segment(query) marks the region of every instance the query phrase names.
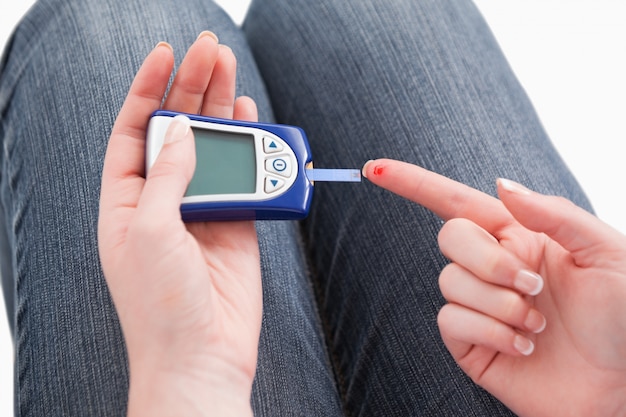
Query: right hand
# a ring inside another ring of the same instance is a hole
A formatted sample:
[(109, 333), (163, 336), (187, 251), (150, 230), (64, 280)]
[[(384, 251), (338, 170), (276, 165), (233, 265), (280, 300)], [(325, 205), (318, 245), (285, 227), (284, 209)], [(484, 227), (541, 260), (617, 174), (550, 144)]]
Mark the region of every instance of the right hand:
[(413, 165), (393, 160), (377, 160), (367, 163), (363, 171), (370, 181), (428, 208), (447, 221), (439, 235), (441, 251), (453, 262), (443, 270), (440, 279), (441, 290), (449, 303), (440, 311), (439, 324), (444, 342), (457, 362), (468, 375), (519, 415), (536, 416), (626, 416), (626, 237), (565, 199), (536, 193), (510, 181), (498, 181), (500, 201), (479, 191)]

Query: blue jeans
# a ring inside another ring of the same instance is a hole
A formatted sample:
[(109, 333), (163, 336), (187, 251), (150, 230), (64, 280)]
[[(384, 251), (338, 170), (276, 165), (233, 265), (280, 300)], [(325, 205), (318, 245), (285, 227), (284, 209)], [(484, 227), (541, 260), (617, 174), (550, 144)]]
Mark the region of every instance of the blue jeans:
[[(294, 124), (306, 129), (317, 167), (360, 167), (368, 158), (389, 157), (412, 162), (492, 194), (496, 177), (508, 177), (539, 191), (563, 195), (590, 210), (584, 195), (551, 144), (480, 14), (470, 1), (351, 0), (254, 0), (242, 29), (238, 28), (211, 1), (40, 0), (22, 21), (5, 52), (0, 75), (1, 152), (0, 157), (0, 266), (16, 352), (15, 375), (16, 415), (125, 415), (128, 385), (128, 368), (123, 338), (99, 263), (95, 237), (101, 168), (111, 126), (142, 59), (160, 39), (173, 44), (178, 61), (201, 30), (212, 29), (238, 56), (238, 94), (250, 95), (258, 102), (260, 120)], [(437, 286), (438, 273), (446, 263), (435, 242), (442, 221), (428, 211), (366, 182), (362, 184), (318, 184), (310, 217), (304, 222), (258, 222), (264, 289), (264, 313), (257, 374), (251, 399), (256, 415), (510, 416), (510, 411), (464, 376), (444, 348), (436, 326), (436, 315), (443, 302)]]

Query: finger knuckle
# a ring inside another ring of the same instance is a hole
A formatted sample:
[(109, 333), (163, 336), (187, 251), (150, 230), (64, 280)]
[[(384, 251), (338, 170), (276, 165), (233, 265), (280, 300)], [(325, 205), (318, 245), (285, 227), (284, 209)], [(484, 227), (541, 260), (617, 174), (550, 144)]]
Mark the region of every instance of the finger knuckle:
[(439, 276), (439, 286), (443, 296), (448, 300), (451, 298), (452, 292), (455, 287), (456, 278), (461, 268), (460, 266), (454, 263), (450, 263), (443, 268)]
[(517, 325), (523, 322), (525, 316), (527, 312), (524, 301), (520, 295), (516, 293), (512, 292), (507, 292), (504, 298), (502, 305), (502, 320), (508, 323)]
[(472, 223), (469, 220), (461, 218), (454, 218), (447, 221), (442, 227), (439, 232), (438, 237), (438, 242), (441, 249), (445, 252), (449, 247), (449, 245), (454, 243), (459, 235), (463, 233), (467, 229), (468, 223)]
[(450, 326), (456, 323), (456, 317), (455, 310), (454, 306), (450, 304), (445, 304), (440, 310), (437, 316), (437, 321), (438, 325), (442, 331), (449, 332)]

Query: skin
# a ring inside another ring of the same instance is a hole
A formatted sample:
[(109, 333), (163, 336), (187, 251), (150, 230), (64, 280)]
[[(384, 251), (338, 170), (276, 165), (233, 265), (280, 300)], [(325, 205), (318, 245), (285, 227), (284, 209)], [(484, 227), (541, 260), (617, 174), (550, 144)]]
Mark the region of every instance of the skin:
[(166, 101), (162, 103), (174, 62), (172, 48), (161, 42), (146, 58), (134, 81), (111, 134), (103, 170), (99, 225), (99, 249), (103, 268), (120, 320), (127, 345), (130, 368), (129, 416), (214, 415), (252, 415), (249, 401), (256, 365), (262, 303), (259, 251), (253, 222), (183, 224), (178, 207), (195, 168), (195, 153), (192, 132), (184, 122), (174, 122), (166, 136), (166, 142), (148, 176), (144, 179), (144, 152), (146, 127), (151, 113), (159, 108), (226, 118), (256, 120), (256, 106), (250, 98), (234, 99), (236, 59), (229, 48), (219, 45), (214, 34), (204, 31), (189, 49), (176, 76)]
[[(498, 199), (419, 167), (402, 162), (382, 159), (368, 162), (362, 171), (371, 182), (428, 208), (447, 221), (439, 234), (439, 244), (443, 254), (452, 261), (440, 274), (440, 288), (448, 303), (440, 312), (438, 322), (443, 340), (456, 361), (470, 377), (521, 416), (554, 416), (625, 415), (626, 405), (626, 237), (567, 200), (559, 197), (541, 195), (511, 181), (498, 180)], [(522, 283), (530, 276), (536, 285), (530, 286)]]
[[(262, 303), (258, 244), (253, 222), (183, 224), (178, 206), (195, 168), (193, 134), (184, 120), (172, 123), (162, 150), (146, 179), (144, 171), (145, 134), (150, 114), (159, 108), (219, 117), (256, 120), (256, 108), (252, 99), (234, 97), (236, 60), (229, 48), (219, 45), (215, 35), (204, 31), (190, 48), (163, 103), (174, 60), (171, 47), (160, 43), (148, 56), (135, 79), (113, 129), (104, 163), (99, 222), (99, 249), (104, 273), (118, 313), (127, 345), (130, 368), (129, 416), (212, 415), (251, 415), (250, 394), (256, 366)], [(464, 372), (521, 416), (616, 416), (626, 414), (626, 237), (565, 199), (535, 193), (514, 182), (498, 180), (498, 199), (416, 166), (397, 161), (381, 159), (366, 163), (362, 173), (373, 183), (424, 206), (446, 220), (438, 238), (442, 253), (452, 261), (440, 274), (440, 289), (448, 302), (438, 315), (442, 339)]]

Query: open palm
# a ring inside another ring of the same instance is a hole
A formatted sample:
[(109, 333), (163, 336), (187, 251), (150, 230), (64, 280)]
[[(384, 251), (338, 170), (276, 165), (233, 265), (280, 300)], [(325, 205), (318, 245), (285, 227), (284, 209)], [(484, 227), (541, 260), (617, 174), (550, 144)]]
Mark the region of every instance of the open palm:
[[(235, 99), (235, 57), (229, 48), (219, 45), (215, 36), (208, 32), (202, 34), (190, 48), (173, 82), (166, 101), (162, 103), (175, 58), (168, 44), (160, 44), (149, 54), (137, 75), (111, 134), (103, 171), (99, 225), (99, 248), (103, 268), (120, 320), (128, 349), (131, 372), (130, 416), (135, 405), (142, 403), (142, 412), (149, 414), (139, 397), (174, 398), (179, 389), (193, 394), (195, 388), (203, 394), (196, 401), (211, 400), (211, 388), (223, 392), (215, 394), (222, 404), (228, 404), (228, 392), (242, 392), (244, 404), (249, 410), (249, 397), (256, 366), (262, 299), (258, 245), (253, 222), (203, 223), (185, 225), (181, 220), (180, 203), (195, 168), (193, 134), (184, 118), (175, 120), (166, 134), (165, 144), (148, 176), (144, 178), (145, 134), (150, 115), (159, 108), (226, 118), (256, 120), (256, 105), (248, 98)], [(183, 396), (196, 402), (193, 395)], [(163, 402), (151, 402), (158, 407)]]

